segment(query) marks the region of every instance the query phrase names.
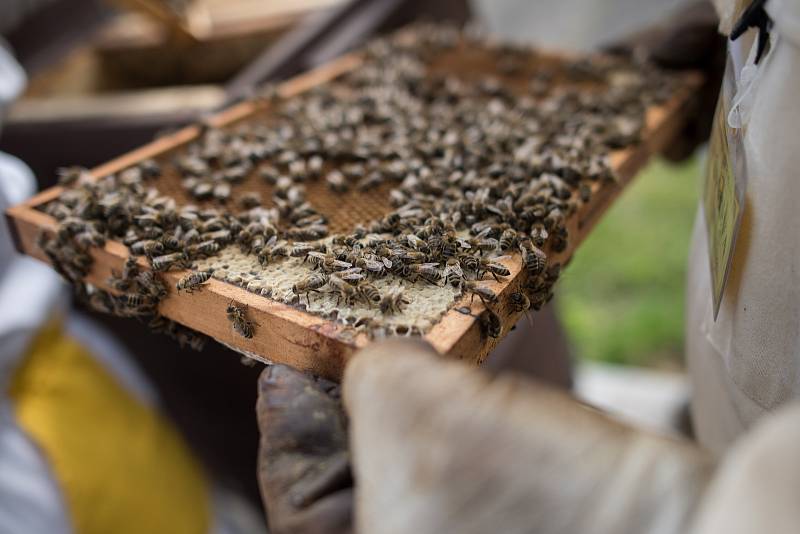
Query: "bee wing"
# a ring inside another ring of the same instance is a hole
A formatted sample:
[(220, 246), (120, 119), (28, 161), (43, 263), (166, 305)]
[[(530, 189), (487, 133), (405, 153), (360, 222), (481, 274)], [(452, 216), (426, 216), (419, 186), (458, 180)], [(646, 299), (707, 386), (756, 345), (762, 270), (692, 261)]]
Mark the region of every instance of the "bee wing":
[(381, 258), (382, 262), (387, 269), (389, 269), (392, 267), (393, 263), (390, 259), (386, 258)]
[(512, 257), (509, 255), (503, 255), (496, 257), (492, 258), (491, 257), (492, 261), (498, 262), (502, 260), (510, 259)]
[[(345, 269), (349, 269), (352, 267), (352, 263), (346, 262), (339, 260), (334, 260), (333, 265), (344, 270)], [(359, 269), (360, 271), (360, 268), (356, 268)]]

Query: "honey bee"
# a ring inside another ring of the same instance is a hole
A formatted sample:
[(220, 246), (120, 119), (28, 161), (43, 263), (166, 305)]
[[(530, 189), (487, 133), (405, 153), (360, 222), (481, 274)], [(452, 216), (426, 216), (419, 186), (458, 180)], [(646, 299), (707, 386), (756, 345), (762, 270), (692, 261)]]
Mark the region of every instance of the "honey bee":
[(195, 332), (189, 329), (176, 324), (173, 336), (179, 344), (181, 348), (188, 347), (196, 351), (202, 351), (205, 346), (207, 338), (198, 334)]
[(531, 306), (531, 301), (529, 297), (522, 292), (516, 291), (510, 295), (509, 300), (512, 310), (517, 313), (524, 312), (529, 310)]
[(122, 276), (116, 271), (112, 269), (111, 274), (107, 281), (108, 286), (117, 291), (125, 292), (130, 290), (132, 283), (130, 279), (127, 279)]
[(407, 242), (409, 246), (415, 250), (425, 252), (430, 250), (426, 242), (414, 234), (409, 233), (405, 237)]
[(472, 295), (471, 302), (474, 301), (474, 297), (478, 296), (485, 306), (488, 303), (497, 303), (498, 299), (497, 295), (493, 290), (474, 281), (464, 281), (463, 288)]
[(479, 266), (479, 260), (474, 256), (467, 254), (461, 254), (458, 258), (462, 268), (472, 271), (477, 271)]
[(307, 163), (303, 160), (299, 159), (290, 162), (288, 166), (288, 171), (291, 177), (299, 181), (305, 177), (307, 169)]
[(226, 309), (226, 314), (228, 319), (232, 324), (234, 332), (247, 339), (251, 339), (254, 335), (254, 323), (246, 318), (246, 308), (243, 308), (235, 304), (231, 300)]
[(123, 266), (122, 274), (122, 278), (126, 280), (132, 280), (136, 277), (139, 272), (139, 268), (137, 260), (134, 256), (128, 256)]
[(401, 255), (402, 259), (410, 263), (423, 263), (429, 260), (429, 255), (425, 253), (420, 251), (410, 250), (404, 250)]
[(57, 170), (58, 180), (59, 185), (64, 186), (71, 186), (81, 182), (85, 182), (91, 180), (91, 172), (87, 168), (76, 166), (70, 167), (62, 167)]
[(291, 239), (312, 240), (320, 239), (328, 234), (328, 226), (321, 224), (315, 224), (304, 227), (300, 227), (289, 229), (286, 233), (287, 238)]
[(74, 241), (77, 246), (82, 249), (85, 250), (93, 246), (100, 247), (104, 245), (106, 240), (104, 236), (98, 232), (88, 228), (87, 230), (80, 232), (74, 236)]
[[(160, 212), (153, 209), (151, 209), (146, 212), (135, 216), (134, 218), (139, 226), (144, 227), (160, 226), (162, 223), (162, 216)], [(146, 206), (143, 208), (147, 208)]]
[(500, 281), (499, 276), (507, 277), (510, 276), (510, 270), (504, 265), (495, 260), (506, 258), (507, 256), (492, 259), (480, 258), (478, 260), (478, 267), (476, 270), (477, 279), (482, 279), (485, 272), (489, 272), (493, 276), (496, 281)]
[(543, 272), (546, 266), (547, 258), (546, 254), (540, 249), (534, 245), (533, 245), (531, 241), (526, 239), (521, 241), (519, 247), (522, 254), (523, 264), (529, 275), (536, 276)]
[(369, 305), (377, 305), (381, 302), (382, 298), (381, 294), (377, 288), (373, 285), (367, 282), (360, 282), (356, 287), (359, 295), (362, 299), (365, 302)]
[(160, 239), (161, 243), (168, 249), (176, 250), (181, 247), (181, 240), (173, 234), (163, 234)]
[(318, 290), (328, 282), (328, 276), (323, 273), (313, 273), (294, 284), (292, 287), (293, 294), (299, 295), (303, 293), (307, 296), (307, 302), (310, 304), (309, 296), (311, 292), (318, 292)]
[(382, 313), (387, 315), (397, 313), (401, 313), (410, 302), (403, 294), (403, 290), (399, 288), (396, 288), (383, 295), (380, 301), (379, 306)]
[(231, 184), (223, 182), (214, 185), (213, 189), (212, 194), (215, 200), (222, 202), (226, 201), (230, 198), (231, 192)]
[(261, 205), (261, 196), (256, 192), (249, 192), (240, 196), (238, 201), (239, 205), (242, 209), (247, 210), (257, 207)]
[(533, 244), (537, 247), (542, 248), (547, 241), (549, 235), (547, 230), (542, 222), (538, 222), (533, 224), (530, 232), (530, 237)]
[(230, 241), (232, 237), (230, 230), (226, 229), (222, 229), (214, 231), (208, 232), (201, 234), (201, 239), (206, 240), (212, 240), (221, 244), (225, 244)]
[(480, 316), (480, 322), (483, 332), (488, 336), (492, 338), (499, 338), (502, 332), (502, 324), (498, 315), (493, 311), (487, 307)]
[(161, 169), (159, 165), (155, 160), (151, 159), (147, 159), (142, 161), (138, 164), (138, 168), (141, 174), (142, 178), (146, 180), (151, 179), (158, 177), (161, 173)]
[(579, 197), (583, 203), (588, 203), (591, 199), (592, 193), (591, 186), (585, 182), (582, 182), (579, 186)]
[(217, 231), (222, 230), (227, 230), (229, 226), (229, 221), (222, 217), (215, 215), (203, 221), (199, 228), (201, 233), (205, 233)]
[(384, 177), (381, 173), (377, 171), (373, 171), (368, 174), (359, 180), (358, 180), (356, 188), (360, 191), (366, 191), (374, 188), (378, 186), (383, 183)]
[(323, 169), (324, 161), (322, 157), (315, 155), (308, 159), (306, 166), (308, 174), (313, 180), (319, 178)]
[(562, 211), (558, 208), (554, 208), (549, 211), (544, 220), (545, 227), (551, 232), (554, 228), (561, 227), (564, 223), (564, 219), (565, 217)]
[(346, 305), (352, 305), (357, 299), (359, 295), (356, 288), (335, 274), (330, 274), (328, 281), (333, 293), (337, 295), (337, 306), (340, 301), (344, 301)]
[(166, 295), (166, 289), (164, 285), (156, 276), (152, 271), (141, 271), (135, 278), (136, 282), (143, 292), (158, 301)]
[(164, 252), (164, 245), (160, 241), (150, 240), (141, 240), (143, 241), (138, 241), (132, 244), (130, 248), (132, 253), (138, 255), (143, 255), (152, 256), (160, 254)]
[(280, 177), (280, 172), (272, 166), (265, 166), (260, 168), (259, 173), (260, 177), (269, 184), (276, 185)]
[(376, 256), (371, 257), (363, 256), (356, 259), (355, 264), (356, 266), (376, 275), (381, 276), (385, 274), (387, 269), (391, 269), (393, 262), (387, 258), (383, 258)]
[(152, 259), (151, 264), (155, 271), (165, 271), (175, 266), (181, 265), (182, 266), (186, 264), (187, 256), (185, 252), (176, 252), (155, 257)]
[(289, 251), (289, 256), (294, 257), (306, 257), (312, 251), (316, 251), (316, 247), (310, 243), (304, 242), (294, 242)]
[(139, 237), (146, 239), (153, 240), (160, 240), (163, 234), (163, 229), (159, 226), (150, 226), (143, 229), (140, 234)]
[(350, 263), (338, 260), (333, 254), (311, 250), (307, 252), (304, 262), (306, 259), (316, 268), (320, 268), (327, 272), (342, 271), (350, 268), (354, 266)]
[(408, 201), (408, 197), (403, 191), (396, 189), (392, 189), (389, 194), (390, 205), (394, 207), (400, 207)]
[(200, 272), (194, 272), (181, 278), (176, 285), (176, 289), (179, 291), (184, 290), (190, 293), (200, 289), (202, 285), (208, 281), (212, 273), (209, 271), (202, 271)]
[(499, 243), (501, 250), (508, 250), (512, 248), (516, 245), (517, 239), (517, 232), (511, 228), (506, 228), (503, 232), (500, 238)]
[(337, 273), (335, 274), (342, 279), (353, 285), (356, 285), (366, 277), (362, 272), (361, 268), (357, 267), (353, 267), (351, 268), (335, 272)]
[(186, 252), (191, 256), (209, 256), (218, 252), (220, 248), (220, 244), (213, 240), (208, 240), (189, 245), (186, 249)]
[(464, 279), (464, 274), (458, 259), (454, 258), (448, 258), (444, 271), (444, 277), (447, 283), (456, 288), (460, 287)]
[(467, 240), (467, 241), (472, 249), (475, 249), (482, 252), (489, 252), (493, 251), (497, 249), (499, 245), (499, 241), (495, 238), (481, 237), (474, 237)]
[(141, 294), (137, 293), (128, 293), (121, 296), (121, 301), (126, 307), (131, 308), (141, 308), (146, 305), (146, 297)]
[(344, 175), (340, 171), (334, 170), (326, 175), (325, 180), (329, 189), (335, 192), (340, 193), (344, 193), (349, 189), (349, 185)]
[(293, 212), (307, 212), (311, 205), (305, 206), (305, 188), (301, 186), (293, 185), (286, 190), (286, 199), (288, 202), (289, 206), (294, 208)]
[(324, 216), (316, 214), (295, 221), (295, 224), (298, 226), (325, 225), (327, 221)]

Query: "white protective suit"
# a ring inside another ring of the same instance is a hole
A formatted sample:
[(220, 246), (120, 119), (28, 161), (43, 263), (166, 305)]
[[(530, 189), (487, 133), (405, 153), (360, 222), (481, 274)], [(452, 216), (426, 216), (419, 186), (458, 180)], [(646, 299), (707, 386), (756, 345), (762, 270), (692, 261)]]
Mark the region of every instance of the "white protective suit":
[[(796, 0), (769, 0), (766, 7), (774, 23), (771, 51), (756, 66), (749, 97), (742, 102), (741, 114), (747, 119), (744, 147), (748, 178), (741, 229), (733, 255), (733, 262), (717, 320), (713, 318), (706, 231), (702, 213), (698, 214), (691, 251), (687, 293), (686, 350), (693, 387), (692, 410), (700, 442), (719, 454), (763, 415), (800, 396), (800, 242), (796, 235), (800, 222), (800, 211), (795, 203), (800, 199), (800, 153), (797, 149), (800, 119), (800, 3)], [(723, 5), (720, 10), (723, 15), (732, 11)], [(730, 22), (723, 20), (723, 27), (730, 27)]]

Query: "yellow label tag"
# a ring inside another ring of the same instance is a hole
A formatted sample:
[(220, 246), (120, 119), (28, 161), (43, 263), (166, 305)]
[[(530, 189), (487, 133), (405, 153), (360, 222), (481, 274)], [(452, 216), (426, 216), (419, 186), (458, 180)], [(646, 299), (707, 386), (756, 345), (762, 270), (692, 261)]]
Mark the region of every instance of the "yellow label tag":
[(746, 183), (746, 170), (742, 145), (743, 129), (730, 128), (727, 120), (736, 85), (732, 64), (729, 56), (722, 87), (717, 104), (711, 136), (703, 193), (703, 203), (708, 243), (714, 316), (716, 320), (731, 267), (734, 249), (741, 221)]

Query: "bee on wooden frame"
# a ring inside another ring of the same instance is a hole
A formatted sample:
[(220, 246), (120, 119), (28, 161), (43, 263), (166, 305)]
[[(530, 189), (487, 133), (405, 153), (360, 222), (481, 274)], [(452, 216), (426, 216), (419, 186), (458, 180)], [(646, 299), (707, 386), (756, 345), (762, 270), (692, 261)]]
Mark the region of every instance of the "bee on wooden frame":
[(226, 314), (229, 321), (231, 322), (234, 332), (247, 339), (251, 339), (254, 335), (254, 323), (247, 318), (246, 311), (246, 307), (242, 307), (231, 301), (226, 308)]

